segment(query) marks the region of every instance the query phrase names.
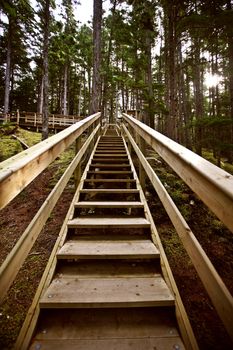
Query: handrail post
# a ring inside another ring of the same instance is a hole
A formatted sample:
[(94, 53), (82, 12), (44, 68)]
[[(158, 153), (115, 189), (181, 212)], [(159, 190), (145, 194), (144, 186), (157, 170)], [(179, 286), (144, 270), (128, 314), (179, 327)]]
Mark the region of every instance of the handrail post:
[[(76, 190), (79, 184), (81, 177), (81, 163), (80, 161), (76, 168), (74, 172), (75, 186), (75, 190)], [(81, 148), (81, 135), (76, 139), (75, 144), (75, 156), (78, 153)]]
[(17, 123), (16, 121), (18, 127), (19, 125), (20, 117), (19, 110), (18, 108), (16, 112), (17, 118)]
[[(140, 161), (139, 166), (139, 178), (142, 189), (145, 190), (145, 172), (143, 167)], [(135, 134), (139, 136), (139, 147), (141, 151), (143, 154), (144, 156), (146, 151), (146, 146), (145, 141), (142, 137), (138, 135), (138, 133)]]

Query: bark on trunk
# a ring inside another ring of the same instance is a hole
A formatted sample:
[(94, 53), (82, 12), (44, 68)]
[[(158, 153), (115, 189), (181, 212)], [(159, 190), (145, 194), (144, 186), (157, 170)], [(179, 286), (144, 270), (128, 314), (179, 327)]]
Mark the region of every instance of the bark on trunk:
[[(232, 25), (229, 25), (227, 29), (228, 39), (228, 47), (229, 67), (229, 83), (230, 103), (230, 117), (232, 121), (232, 123), (230, 133), (230, 142), (232, 146), (233, 144), (233, 32)], [(233, 161), (233, 150), (229, 150), (228, 155), (228, 160), (232, 165)], [(232, 4), (230, 0), (228, 0), (227, 3), (227, 10), (231, 11), (232, 9)]]
[(101, 84), (100, 75), (101, 52), (101, 34), (102, 12), (102, 0), (94, 0), (93, 31), (93, 74), (92, 91), (91, 110), (91, 114), (98, 112), (99, 108), (99, 101)]
[(43, 110), (43, 96), (44, 86), (44, 82), (43, 78), (41, 78), (41, 82), (39, 88), (38, 100), (37, 107), (37, 112), (40, 114), (42, 114)]
[(43, 59), (43, 67), (44, 79), (43, 108), (42, 129), (42, 140), (48, 138), (48, 119), (49, 107), (48, 103), (49, 101), (48, 97), (49, 89), (48, 65), (48, 59), (49, 37), (49, 28), (50, 14), (49, 10), (50, 4), (50, 0), (46, 0), (45, 4), (44, 13), (44, 19), (45, 23), (44, 28), (44, 38)]
[(5, 120), (7, 119), (7, 115), (9, 111), (10, 90), (10, 84), (11, 66), (12, 46), (12, 32), (13, 28), (12, 19), (10, 15), (9, 18), (8, 36), (7, 49), (7, 59), (6, 63), (5, 82), (5, 87), (4, 106), (4, 110)]
[(195, 108), (195, 112), (197, 123), (195, 135), (195, 145), (197, 154), (201, 155), (202, 153), (202, 128), (200, 124), (200, 122), (203, 116), (203, 79), (201, 70), (200, 53), (200, 46), (199, 39), (195, 37), (194, 42), (195, 51), (194, 56), (194, 90)]
[(67, 93), (68, 77), (68, 64), (65, 64), (64, 71), (64, 78), (63, 95), (63, 115), (68, 115), (67, 102)]

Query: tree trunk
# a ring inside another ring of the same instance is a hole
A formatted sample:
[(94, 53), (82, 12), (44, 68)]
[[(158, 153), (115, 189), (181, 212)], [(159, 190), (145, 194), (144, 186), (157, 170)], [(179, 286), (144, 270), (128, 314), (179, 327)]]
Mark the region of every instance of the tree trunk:
[(195, 38), (194, 41), (194, 46), (195, 50), (194, 55), (194, 92), (195, 108), (195, 112), (197, 124), (195, 134), (195, 145), (197, 154), (201, 155), (202, 153), (202, 127), (200, 124), (200, 122), (203, 116), (203, 78), (201, 72), (200, 51), (200, 42), (199, 38)]
[(151, 44), (151, 34), (152, 34), (150, 30), (147, 30), (146, 41), (146, 45), (145, 52), (147, 60), (146, 72), (146, 76), (147, 94), (147, 104), (148, 108), (147, 115), (148, 115), (147, 120), (148, 118), (147, 123), (150, 127), (154, 129), (155, 126), (154, 121), (154, 111), (153, 92), (153, 88), (152, 73)]
[(44, 82), (43, 78), (41, 78), (41, 82), (40, 83), (38, 95), (37, 108), (37, 112), (40, 114), (42, 114), (43, 110), (43, 94), (44, 86)]
[(5, 120), (7, 119), (7, 115), (9, 111), (9, 107), (10, 87), (10, 83), (11, 65), (12, 45), (12, 35), (13, 25), (11, 16), (9, 16), (8, 38), (7, 47), (7, 59), (6, 63), (5, 82), (5, 87), (4, 106), (4, 110)]
[(68, 77), (68, 65), (66, 62), (64, 69), (64, 77), (63, 94), (63, 113), (61, 114), (65, 115), (68, 115), (67, 102), (67, 93)]
[(180, 117), (181, 121), (183, 119), (184, 124), (183, 126), (182, 121), (180, 126), (182, 129), (184, 125), (184, 135), (183, 140), (184, 138), (184, 144), (187, 148), (191, 149), (191, 143), (190, 136), (188, 128), (190, 120), (189, 119), (190, 113), (189, 115), (188, 108), (188, 94), (186, 89), (184, 73), (183, 61), (182, 52), (182, 48), (181, 41), (179, 41), (178, 47), (178, 51), (180, 67), (180, 85), (179, 87), (181, 99), (181, 114), (183, 117), (182, 119), (180, 115)]
[(175, 27), (175, 21), (176, 15), (175, 10), (175, 6), (169, 5), (168, 8), (168, 44), (169, 60), (168, 64), (169, 78), (169, 111), (168, 132), (168, 136), (173, 139), (176, 139), (176, 121), (177, 109), (176, 86), (176, 82), (175, 59), (176, 42)]
[(91, 114), (95, 113), (99, 111), (99, 103), (101, 83), (100, 75), (101, 53), (101, 34), (102, 12), (102, 0), (94, 0), (93, 24), (93, 76), (92, 89), (91, 110)]
[[(232, 121), (230, 133), (230, 138), (229, 142), (233, 145), (233, 35), (232, 22), (227, 28), (228, 43), (228, 47), (229, 67), (229, 83), (230, 103), (230, 117)], [(233, 150), (229, 150), (228, 155), (228, 159), (229, 163), (233, 164)], [(232, 4), (231, 0), (227, 0), (227, 9), (228, 11), (232, 11)]]
[(49, 38), (49, 33), (50, 11), (50, 0), (46, 0), (45, 2), (44, 15), (44, 38), (43, 59), (43, 68), (44, 80), (43, 107), (42, 128), (42, 140), (48, 138), (48, 130), (49, 98), (49, 86), (48, 65), (48, 60)]

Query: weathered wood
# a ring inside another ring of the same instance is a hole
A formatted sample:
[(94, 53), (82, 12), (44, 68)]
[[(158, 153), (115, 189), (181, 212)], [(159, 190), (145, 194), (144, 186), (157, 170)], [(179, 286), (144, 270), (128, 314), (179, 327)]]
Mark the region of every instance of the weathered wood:
[(60, 350), (110, 350), (140, 350), (144, 349), (151, 350), (165, 350), (176, 349), (183, 350), (185, 349), (179, 337), (169, 338), (155, 338), (147, 337), (149, 338), (137, 339), (98, 339), (94, 340), (88, 339), (79, 339), (81, 340), (72, 339), (66, 340), (68, 339), (54, 340), (55, 339), (39, 341), (34, 341), (30, 349), (33, 350), (38, 348), (49, 350), (59, 349)]
[(117, 183), (136, 183), (136, 180), (134, 179), (118, 179), (120, 178), (113, 179), (107, 178), (109, 179), (101, 178), (103, 179), (98, 178), (95, 178), (91, 179), (86, 179), (85, 178), (84, 183), (112, 183), (110, 182)]
[(27, 149), (30, 147), (24, 142), (26, 141), (24, 141), (16, 135), (13, 134), (12, 137), (16, 139), (18, 141), (19, 141), (23, 148), (23, 149)]
[(75, 207), (78, 208), (143, 208), (143, 204), (142, 202), (132, 201), (112, 201), (114, 202), (108, 201), (81, 201), (77, 203), (75, 203)]
[(83, 217), (85, 218), (75, 218), (69, 221), (68, 223), (68, 227), (71, 228), (149, 228), (150, 224), (145, 218), (141, 217), (117, 218), (113, 217), (109, 218), (99, 218), (87, 217), (89, 218)]
[(117, 154), (115, 153), (106, 153), (108, 154), (99, 153), (95, 152), (95, 154), (93, 158), (95, 159), (96, 158), (107, 158), (112, 159), (112, 157), (117, 158), (127, 158), (127, 154), (125, 153), (126, 152)]
[(88, 171), (88, 175), (101, 175), (101, 174), (105, 175), (109, 175), (113, 174), (118, 175), (118, 174), (120, 175), (124, 174), (122, 175), (131, 175), (132, 173), (132, 171), (123, 171), (119, 170), (121, 171), (115, 170), (117, 171), (113, 170), (105, 171), (106, 170), (102, 171), (98, 170), (96, 171)]
[[(172, 308), (131, 308), (129, 313), (123, 308), (105, 309), (97, 309), (93, 311), (92, 309), (56, 310), (49, 310), (50, 318), (47, 317), (48, 313), (44, 312), (40, 321), (38, 334), (35, 336), (36, 340), (55, 339), (62, 336), (62, 338), (67, 339), (119, 339), (124, 338), (128, 339), (152, 338), (173, 338), (179, 336), (173, 310)], [(64, 325), (69, 325), (66, 329)]]
[(151, 146), (173, 169), (202, 200), (233, 233), (233, 222), (232, 218), (233, 208), (233, 176), (221, 169), (189, 150), (137, 120), (128, 115), (123, 114), (123, 118), (143, 137), (145, 141), (151, 145)]
[(80, 193), (84, 193), (88, 194), (95, 193), (108, 193), (112, 194), (116, 193), (121, 194), (139, 194), (139, 190), (137, 189), (103, 189), (105, 188), (101, 189), (97, 188), (98, 189), (84, 189), (80, 190)]
[(148, 240), (127, 240), (112, 240), (114, 241), (106, 240), (78, 240), (68, 240), (57, 254), (57, 259), (154, 259), (159, 257), (159, 253), (152, 241)]
[(160, 275), (155, 278), (141, 278), (137, 277), (125, 278), (81, 278), (78, 276), (63, 276), (54, 279), (40, 301), (40, 308), (78, 308), (119, 307), (131, 307), (166, 306), (170, 306), (174, 305), (174, 298), (163, 279)]
[(23, 263), (27, 256), (30, 250), (37, 238), (54, 207), (68, 182), (77, 165), (80, 161), (85, 153), (94, 136), (97, 132), (100, 126), (99, 124), (94, 131), (89, 137), (83, 146), (67, 169), (58, 182), (29, 225), (21, 236), (16, 244), (3, 263), (0, 268), (0, 301), (2, 301), (13, 281)]
[[(75, 182), (75, 186), (77, 190), (77, 188), (81, 178), (81, 163), (80, 161), (76, 168), (74, 174)], [(75, 146), (75, 153), (77, 154), (81, 147), (81, 136), (80, 136), (76, 139)]]
[(130, 165), (128, 163), (126, 164), (106, 164), (96, 163), (94, 164), (90, 164), (90, 168), (111, 168), (109, 169), (114, 168), (118, 168), (123, 169), (121, 168), (126, 168), (130, 169)]
[(20, 192), (39, 174), (63, 151), (71, 144), (75, 141), (75, 139), (79, 136), (92, 124), (98, 119), (100, 118), (100, 113), (97, 113), (81, 121), (46, 140), (45, 140), (25, 151), (1, 163), (0, 170), (0, 209), (6, 205)]
[(110, 165), (113, 164), (117, 164), (122, 165), (127, 164), (128, 160), (128, 157), (120, 158), (110, 157), (112, 158), (102, 158), (94, 157), (92, 160), (92, 164), (104, 164), (106, 163)]
[(209, 259), (181, 214), (170, 196), (150, 165), (141, 152), (126, 128), (124, 127), (126, 133), (149, 178), (168, 214), (176, 230), (200, 277), (218, 313), (230, 335), (233, 337), (233, 331), (232, 327), (233, 321), (233, 299), (231, 295)]

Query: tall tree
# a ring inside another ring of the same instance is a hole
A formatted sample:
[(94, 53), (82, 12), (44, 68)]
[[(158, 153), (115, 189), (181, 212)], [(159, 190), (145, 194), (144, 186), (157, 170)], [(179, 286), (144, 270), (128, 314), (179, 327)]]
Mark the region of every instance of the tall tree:
[(49, 107), (49, 73), (48, 69), (49, 69), (48, 65), (49, 43), (49, 35), (50, 13), (50, 0), (45, 0), (43, 1), (44, 23), (44, 29), (43, 50), (43, 106), (42, 127), (42, 140), (48, 138), (48, 127)]
[(101, 83), (101, 77), (100, 73), (101, 61), (101, 36), (102, 14), (102, 0), (94, 0), (93, 13), (93, 72), (92, 89), (91, 110), (91, 114), (96, 113), (100, 108), (100, 103)]

